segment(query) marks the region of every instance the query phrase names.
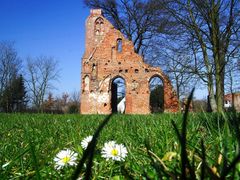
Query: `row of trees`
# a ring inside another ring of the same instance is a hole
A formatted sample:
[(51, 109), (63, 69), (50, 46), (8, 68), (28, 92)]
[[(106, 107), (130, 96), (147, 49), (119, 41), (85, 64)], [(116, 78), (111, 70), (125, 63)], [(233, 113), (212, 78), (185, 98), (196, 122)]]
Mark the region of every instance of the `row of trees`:
[(194, 86), (198, 85), (207, 86), (208, 94), (210, 100), (211, 110), (220, 112), (223, 111), (223, 106), (224, 92), (236, 89), (239, 85), (237, 77), (240, 72), (239, 54), (240, 44), (240, 0), (163, 0), (159, 1), (153, 0), (120, 0), (122, 1), (110, 0), (105, 1), (99, 0), (85, 0), (85, 4), (91, 8), (99, 8), (103, 9), (104, 14), (127, 38), (133, 42), (136, 52), (144, 56), (145, 61), (154, 65), (160, 65), (163, 69), (171, 78), (176, 88), (177, 94), (179, 99)]
[(0, 42), (0, 47), (0, 105), (1, 111), (10, 112), (24, 108), (25, 100), (25, 88), (23, 78), (21, 74), (20, 73), (20, 69), (22, 64), (20, 59), (18, 58), (16, 50), (13, 47), (13, 43)]
[[(38, 112), (48, 110), (55, 110), (59, 112), (63, 111), (67, 112), (66, 107), (70, 106), (71, 107), (74, 105), (79, 107), (79, 98), (80, 97), (76, 98), (76, 93), (73, 93), (72, 97), (66, 94), (62, 97), (64, 100), (58, 97), (56, 97), (54, 101), (50, 91), (54, 88), (53, 83), (59, 79), (59, 75), (60, 73), (57, 62), (54, 58), (50, 57), (42, 56), (34, 58), (28, 57), (26, 60), (26, 64), (27, 65), (23, 66), (23, 62), (18, 56), (13, 43), (9, 42), (0, 42), (0, 112), (20, 112), (25, 111), (30, 109)], [(48, 100), (47, 96), (51, 96), (51, 100), (54, 107), (47, 106)], [(58, 106), (56, 107), (55, 103), (58, 103)]]
[(59, 113), (77, 113), (79, 112), (80, 102), (80, 95), (79, 91), (75, 91), (70, 94), (66, 93), (63, 93), (62, 96), (56, 96), (54, 97), (52, 93), (48, 93), (48, 95), (41, 106), (44, 112)]

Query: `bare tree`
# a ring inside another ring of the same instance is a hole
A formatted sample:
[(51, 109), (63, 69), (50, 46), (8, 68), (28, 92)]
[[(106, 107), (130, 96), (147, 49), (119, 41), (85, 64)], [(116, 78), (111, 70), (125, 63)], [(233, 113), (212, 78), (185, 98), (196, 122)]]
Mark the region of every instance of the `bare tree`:
[(240, 71), (237, 67), (237, 63), (236, 60), (231, 60), (229, 64), (226, 67), (226, 71), (225, 84), (225, 88), (226, 92), (233, 93), (239, 90), (240, 88), (240, 81), (239, 77), (240, 75)]
[(185, 42), (191, 45), (195, 59), (195, 66), (202, 66), (201, 71), (192, 67), (197, 75), (205, 82), (207, 83), (210, 100), (212, 109), (219, 112), (223, 111), (224, 82), (225, 74), (225, 67), (227, 63), (227, 55), (234, 53), (240, 46), (239, 40), (240, 20), (239, 12), (240, 4), (239, 0), (183, 0), (185, 1), (173, 0), (171, 1), (165, 0), (165, 8), (179, 24), (178, 28), (185, 30), (186, 37)]
[[(140, 54), (144, 56), (145, 52), (146, 51), (151, 40), (157, 32), (164, 31), (167, 27), (170, 24), (165, 22), (169, 19), (162, 15), (162, 11), (163, 9), (158, 6), (155, 6), (155, 1), (150, 0), (146, 1), (142, 0), (122, 0), (118, 1), (114, 0), (108, 0), (104, 1), (100, 0), (84, 0), (86, 5), (91, 8), (100, 8), (103, 10), (104, 14), (118, 30), (120, 30), (127, 38), (133, 42), (135, 48), (135, 52)], [(154, 26), (154, 24), (158, 24), (158, 26)]]
[(156, 41), (155, 45), (156, 43), (155, 49), (151, 52), (153, 52), (153, 56), (150, 58), (151, 64), (159, 65), (166, 74), (167, 74), (175, 88), (176, 92), (179, 101), (180, 103), (181, 98), (186, 97), (190, 92), (192, 88), (196, 85), (197, 79), (196, 75), (195, 75), (189, 67), (192, 63), (192, 58), (188, 51), (181, 48), (180, 47), (176, 48), (167, 45), (163, 45), (159, 44)]
[[(194, 74), (195, 69), (192, 69), (194, 63), (194, 59), (190, 51), (189, 47), (185, 45), (184, 38), (184, 34), (180, 33), (179, 34), (180, 30), (175, 30), (179, 32), (176, 34), (171, 34), (165, 37), (160, 37), (156, 39), (149, 49), (149, 51), (146, 56), (148, 58), (147, 61), (149, 63), (156, 66), (160, 66), (163, 71), (167, 74), (173, 85), (175, 89), (179, 102), (179, 109), (181, 105), (180, 103), (182, 98), (186, 98), (190, 93), (192, 89), (196, 84), (200, 84), (198, 82), (199, 78)], [(198, 69), (199, 67), (193, 67)]]
[(30, 98), (33, 105), (38, 111), (41, 110), (41, 106), (48, 91), (54, 88), (53, 83), (53, 82), (58, 80), (60, 71), (59, 71), (58, 67), (58, 63), (54, 58), (50, 57), (40, 56), (41, 57), (33, 58), (27, 58), (27, 66), (26, 70), (27, 76), (27, 83), (30, 95)]
[(15, 49), (14, 48), (14, 43), (10, 42), (0, 42), (0, 93), (4, 92), (3, 91), (18, 74), (21, 69), (21, 61), (17, 55), (17, 53)]
[(70, 96), (70, 101), (78, 105), (79, 107), (80, 103), (80, 92), (78, 91), (73, 91)]
[(21, 69), (21, 61), (18, 57), (17, 52), (14, 47), (14, 43), (10, 42), (0, 42), (0, 111), (10, 112), (13, 108), (13, 104), (16, 105), (15, 101), (17, 96), (19, 86), (17, 86), (16, 82), (19, 82), (19, 73)]
[[(236, 53), (240, 46), (239, 40), (240, 30), (240, 0), (161, 0), (163, 1), (149, 0), (146, 1), (142, 0), (122, 0), (118, 1), (114, 0), (85, 0), (85, 4), (89, 7), (94, 8), (100, 8), (104, 10), (105, 15), (114, 25), (118, 29), (130, 40), (134, 42), (135, 52), (143, 55), (155, 53), (149, 47), (156, 45), (154, 40), (162, 41), (163, 46), (169, 44), (174, 46), (180, 44), (191, 53), (191, 63), (187, 62), (186, 64), (180, 61), (174, 61), (181, 64), (182, 68), (189, 72), (189, 76), (195, 74), (207, 85), (212, 110), (220, 112), (223, 111), (224, 81), (225, 77), (225, 68), (228, 63), (227, 56)], [(170, 40), (175, 40), (170, 42), (168, 38), (171, 36)], [(144, 58), (145, 60), (150, 57)]]

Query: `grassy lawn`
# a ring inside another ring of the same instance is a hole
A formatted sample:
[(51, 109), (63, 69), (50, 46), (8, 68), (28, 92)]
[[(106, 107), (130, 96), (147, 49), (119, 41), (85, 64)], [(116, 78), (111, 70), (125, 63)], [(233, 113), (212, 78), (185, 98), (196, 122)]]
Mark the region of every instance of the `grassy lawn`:
[[(182, 130), (182, 114), (161, 114), (159, 115), (113, 115), (109, 122), (104, 128), (99, 137), (94, 158), (92, 172), (93, 178), (98, 179), (112, 178), (119, 179), (133, 178), (138, 179), (142, 177), (153, 179), (157, 177), (157, 175), (169, 178), (173, 175), (180, 177), (181, 171), (181, 144), (171, 121), (175, 122), (178, 130)], [(81, 158), (84, 151), (81, 145), (81, 141), (86, 137), (93, 134), (106, 116), (98, 115), (62, 115), (40, 114), (0, 114), (0, 126), (1, 130), (0, 141), (0, 179), (31, 178), (67, 179), (71, 177), (76, 167), (74, 166), (68, 166), (56, 171), (55, 166), (54, 158), (58, 152), (66, 148), (70, 149), (78, 154), (78, 162)], [(201, 169), (203, 162), (201, 155), (202, 151), (201, 140), (204, 142), (206, 163), (209, 168), (206, 176), (210, 176), (218, 177), (226, 167), (230, 166), (232, 160), (237, 156), (239, 149), (239, 140), (238, 136), (239, 124), (239, 116), (233, 118), (233, 114), (220, 115), (214, 114), (190, 114), (188, 118), (187, 129), (187, 139), (186, 148), (188, 157), (197, 176), (200, 176)], [(101, 149), (104, 143), (113, 140), (127, 148), (128, 154), (124, 161), (115, 161), (111, 160), (107, 161), (101, 155)], [(234, 172), (237, 178), (240, 171), (238, 164), (235, 172), (232, 171), (228, 176), (233, 176)], [(80, 175), (84, 177), (84, 170)], [(147, 151), (146, 144), (150, 146)], [(160, 169), (164, 170), (157, 170), (157, 164)]]

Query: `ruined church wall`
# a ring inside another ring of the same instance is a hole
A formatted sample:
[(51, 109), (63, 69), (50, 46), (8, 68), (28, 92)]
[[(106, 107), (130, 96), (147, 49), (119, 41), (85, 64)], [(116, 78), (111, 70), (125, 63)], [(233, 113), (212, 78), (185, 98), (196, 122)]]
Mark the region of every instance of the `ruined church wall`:
[[(160, 69), (161, 68), (151, 67), (144, 63), (142, 57), (134, 52), (134, 47), (131, 41), (127, 40), (120, 31), (116, 30), (107, 20), (100, 15), (90, 15), (86, 23), (88, 32), (86, 34), (86, 50), (82, 60), (82, 85), (81, 106), (80, 111), (84, 114), (107, 114), (111, 113), (111, 83), (116, 77), (120, 77), (125, 80), (126, 96), (126, 108), (125, 113), (130, 114), (146, 114), (150, 113), (149, 103), (150, 95), (149, 83), (151, 78), (154, 76), (158, 76), (162, 79), (164, 87), (164, 108), (166, 112), (176, 112), (178, 107), (176, 95), (174, 93), (170, 82)], [(94, 27), (93, 23), (100, 17), (104, 19), (104, 33), (101, 37), (97, 37), (94, 33)], [(89, 76), (89, 83), (87, 89), (84, 77)], [(121, 52), (119, 52), (118, 40), (121, 40)]]

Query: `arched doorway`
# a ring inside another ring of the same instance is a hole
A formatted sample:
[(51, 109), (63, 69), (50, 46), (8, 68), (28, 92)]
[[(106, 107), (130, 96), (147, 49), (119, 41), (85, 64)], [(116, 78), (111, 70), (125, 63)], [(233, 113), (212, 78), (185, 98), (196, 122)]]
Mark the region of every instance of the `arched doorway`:
[(164, 93), (163, 82), (159, 76), (154, 76), (150, 79), (149, 84), (150, 95), (149, 98), (150, 98), (149, 101), (150, 109), (151, 113), (160, 113), (164, 112)]
[(125, 113), (126, 101), (125, 94), (126, 96), (125, 80), (121, 77), (117, 77), (113, 79), (111, 86), (111, 103), (112, 113)]

